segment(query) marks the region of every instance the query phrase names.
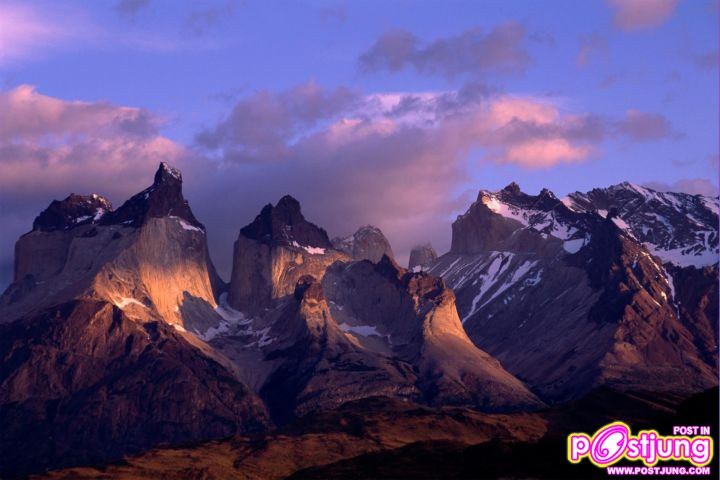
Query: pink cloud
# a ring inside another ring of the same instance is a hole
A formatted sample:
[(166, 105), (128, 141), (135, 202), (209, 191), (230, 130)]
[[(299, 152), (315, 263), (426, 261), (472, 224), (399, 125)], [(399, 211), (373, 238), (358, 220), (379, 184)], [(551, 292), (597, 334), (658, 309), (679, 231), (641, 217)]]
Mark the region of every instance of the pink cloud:
[(64, 101), (37, 93), (34, 87), (29, 85), (22, 85), (0, 94), (0, 140), (24, 139), (47, 140), (51, 137), (56, 137), (60, 140), (67, 135), (79, 135), (92, 133), (96, 135), (118, 132), (125, 133), (146, 133), (155, 131), (158, 120), (143, 109), (116, 106), (105, 102)]
[(614, 22), (617, 27), (628, 31), (654, 27), (662, 24), (668, 20), (675, 10), (678, 4), (678, 0), (607, 0), (614, 11)]
[(560, 138), (553, 139), (538, 139), (529, 141), (523, 144), (509, 147), (504, 157), (505, 161), (517, 164), (524, 167), (535, 168), (548, 167), (553, 166), (559, 163), (572, 163), (584, 161), (591, 154), (592, 150), (589, 146), (576, 146), (564, 139)]
[(182, 148), (166, 138), (159, 135), (157, 129), (161, 120), (142, 109), (114, 105), (106, 102), (65, 101), (38, 93), (33, 86), (24, 85), (0, 93), (0, 188), (6, 194), (26, 195), (45, 195), (56, 192), (61, 195), (60, 189), (77, 188), (79, 194), (86, 185), (94, 184), (100, 193), (121, 194), (129, 193), (147, 179), (144, 175), (152, 171), (160, 160), (178, 158), (182, 155)]
[(48, 15), (44, 15), (20, 3), (0, 3), (0, 65), (4, 65), (36, 54), (41, 51), (47, 50), (50, 45), (61, 43), (66, 41), (73, 36), (72, 30), (62, 28)]
[(147, 186), (160, 160), (184, 164), (187, 156), (183, 148), (158, 133), (156, 128), (161, 121), (145, 110), (115, 105), (105, 102), (86, 102), (61, 100), (38, 93), (33, 87), (24, 85), (8, 91), (0, 92), (0, 206), (0, 223), (3, 227), (3, 234), (0, 239), (0, 272), (6, 275), (12, 260), (12, 246), (19, 235), (29, 230), (34, 217), (54, 199), (64, 198), (71, 192), (86, 194), (93, 192), (109, 196), (114, 203), (118, 203)]
[[(583, 161), (589, 156), (597, 139), (583, 131), (579, 124), (586, 124), (585, 117), (565, 113), (550, 101), (538, 98), (493, 94), (482, 88), (453, 91), (409, 93), (393, 92), (354, 96), (351, 102), (338, 101), (334, 91), (325, 89), (306, 96), (298, 87), (282, 92), (260, 92), (240, 100), (226, 119), (197, 137), (197, 143), (223, 166), (212, 182), (212, 196), (228, 199), (220, 204), (201, 192), (198, 214), (203, 217), (251, 219), (263, 204), (290, 192), (302, 202), (309, 218), (327, 228), (331, 235), (346, 235), (362, 224), (374, 224), (383, 229), (402, 261), (417, 241), (431, 241), (441, 250), (447, 246), (450, 216), (466, 204), (455, 197), (459, 185), (466, 181), (470, 152), (480, 148), (482, 162), (512, 163), (524, 168), (548, 168), (557, 165)], [(278, 124), (282, 133), (269, 141), (251, 138), (251, 132), (271, 130)], [(217, 222), (227, 239), (235, 236), (238, 225)], [(291, 92), (296, 92), (292, 108), (277, 108), (278, 104), (286, 105)], [(216, 246), (215, 251), (230, 251), (231, 242)], [(252, 130), (246, 124), (253, 118)]]

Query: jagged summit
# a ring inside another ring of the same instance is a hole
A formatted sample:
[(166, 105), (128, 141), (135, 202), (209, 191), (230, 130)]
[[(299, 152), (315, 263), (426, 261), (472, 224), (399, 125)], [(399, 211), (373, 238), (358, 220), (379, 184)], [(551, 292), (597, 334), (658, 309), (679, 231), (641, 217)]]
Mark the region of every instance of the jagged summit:
[(152, 185), (129, 199), (115, 211), (102, 217), (101, 224), (122, 224), (137, 227), (141, 226), (147, 218), (176, 217), (187, 222), (189, 226), (204, 230), (204, 226), (196, 219), (182, 193), (182, 176), (179, 170), (170, 166), (166, 162), (161, 162), (154, 176), (154, 181)]
[(679, 266), (690, 266), (701, 267), (716, 264), (720, 256), (717, 230), (720, 202), (717, 197), (710, 197), (677, 192), (661, 192), (628, 182), (624, 182), (605, 188), (596, 188), (584, 193), (576, 192), (569, 194), (565, 202), (574, 210), (613, 219), (617, 226), (644, 244), (651, 253), (661, 258), (664, 263), (672, 263)]
[(182, 173), (165, 162), (161, 162), (154, 176), (154, 180), (151, 186), (127, 200), (121, 207), (114, 211), (111, 202), (106, 198), (98, 194), (80, 195), (73, 193), (61, 201), (55, 200), (33, 221), (33, 230), (47, 231), (60, 230), (68, 230), (80, 225), (93, 224), (109, 225), (114, 224), (122, 224), (137, 227), (143, 224), (146, 218), (173, 216), (187, 221), (191, 227), (204, 229), (203, 225), (195, 218), (187, 202), (182, 195)]
[(267, 204), (252, 222), (240, 230), (240, 234), (245, 237), (268, 245), (279, 244), (321, 248), (333, 248), (325, 230), (306, 220), (302, 213), (300, 203), (289, 194), (280, 199), (276, 205)]
[[(515, 182), (496, 192), (481, 189), (476, 200), (463, 215), (458, 216), (452, 227), (453, 231), (451, 251), (455, 253), (476, 253), (494, 249), (499, 251), (511, 249), (554, 255), (563, 247), (567, 252), (574, 253), (588, 241), (586, 234), (588, 218), (572, 210), (547, 189), (543, 189), (537, 196), (523, 193)], [(548, 237), (552, 237), (556, 240), (547, 241)]]
[(626, 182), (584, 193), (576, 192), (561, 200), (544, 188), (539, 195), (528, 195), (510, 187), (496, 192), (482, 190), (474, 204), (453, 223), (452, 248), (425, 269), (431, 274), (441, 275), (458, 298), (458, 309), (465, 328), (476, 344), (498, 358), (509, 371), (526, 381), (546, 399), (566, 399), (600, 385), (629, 389), (651, 385), (657, 390), (696, 391), (716, 383), (716, 328), (707, 320), (717, 318), (718, 199), (680, 193), (664, 193)]
[(112, 211), (112, 206), (109, 200), (97, 194), (86, 195), (80, 195), (72, 193), (62, 201), (55, 200), (33, 221), (33, 230), (47, 231), (60, 230), (65, 230), (89, 223), (94, 223), (104, 216), (107, 212)]
[(520, 186), (515, 182), (513, 181), (502, 189), (503, 192), (505, 192), (516, 195), (522, 193)]
[(166, 162), (161, 162), (157, 171), (154, 177), (154, 185), (158, 185), (168, 183), (178, 183), (182, 184), (182, 175), (179, 169), (172, 167)]
[(286, 195), (274, 206), (270, 204), (266, 205), (251, 223), (242, 228), (234, 245), (233, 266), (228, 301), (233, 308), (252, 314), (258, 313), (269, 307), (274, 300), (294, 293), (297, 281), (307, 274), (319, 280), (323, 276), (325, 268), (337, 260), (348, 260), (347, 254), (334, 249), (325, 230), (306, 220), (302, 213), (300, 203), (290, 195)]

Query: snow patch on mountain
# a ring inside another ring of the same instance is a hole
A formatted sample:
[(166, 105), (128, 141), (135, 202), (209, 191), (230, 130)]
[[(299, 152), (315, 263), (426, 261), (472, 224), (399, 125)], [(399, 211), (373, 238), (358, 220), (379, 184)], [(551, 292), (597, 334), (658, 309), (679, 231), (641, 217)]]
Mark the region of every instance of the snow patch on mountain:
[(296, 241), (292, 241), (291, 245), (297, 248), (299, 248), (303, 249), (307, 252), (312, 255), (321, 255), (325, 254), (326, 250), (325, 248), (306, 246), (301, 245)]

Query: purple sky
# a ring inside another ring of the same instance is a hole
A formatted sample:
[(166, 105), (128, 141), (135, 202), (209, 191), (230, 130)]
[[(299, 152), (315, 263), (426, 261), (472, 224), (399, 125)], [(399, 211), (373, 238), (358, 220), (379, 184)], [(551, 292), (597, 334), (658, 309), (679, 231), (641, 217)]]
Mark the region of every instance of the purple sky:
[(263, 205), (288, 193), (300, 199), (307, 217), (335, 235), (348, 235), (362, 224), (376, 224), (386, 233), (402, 263), (413, 244), (431, 241), (441, 253), (448, 250), (452, 218), (467, 207), (481, 188), (497, 189), (514, 180), (532, 194), (547, 186), (559, 195), (628, 180), (658, 188), (709, 194), (717, 193), (718, 133), (718, 8), (715, 0), (578, 0), (394, 1), (224, 1), (193, 2), (131, 0), (88, 2), (12, 1), (0, 2), (0, 249), (0, 286), (11, 281), (13, 244), (50, 200), (67, 196), (69, 192), (106, 194), (116, 206), (149, 184), (159, 161), (173, 162), (184, 171), (186, 194), (198, 218), (207, 225), (211, 251), (221, 273), (228, 278), (232, 241)]

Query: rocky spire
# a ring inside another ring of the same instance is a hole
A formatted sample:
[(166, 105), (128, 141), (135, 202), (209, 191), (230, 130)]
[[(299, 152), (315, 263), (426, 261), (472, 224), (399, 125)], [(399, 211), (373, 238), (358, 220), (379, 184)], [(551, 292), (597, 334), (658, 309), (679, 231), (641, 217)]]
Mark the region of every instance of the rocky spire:
[(516, 195), (521, 193), (521, 189), (519, 185), (515, 182), (513, 181), (501, 190), (504, 192), (506, 192), (513, 195)]
[(204, 229), (203, 225), (196, 219), (182, 193), (182, 177), (181, 172), (162, 161), (159, 166), (151, 186), (127, 200), (122, 206), (102, 219), (103, 224), (116, 224), (120, 223), (137, 227), (143, 224), (147, 218), (173, 216), (181, 218), (188, 222), (193, 226)]

